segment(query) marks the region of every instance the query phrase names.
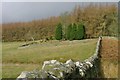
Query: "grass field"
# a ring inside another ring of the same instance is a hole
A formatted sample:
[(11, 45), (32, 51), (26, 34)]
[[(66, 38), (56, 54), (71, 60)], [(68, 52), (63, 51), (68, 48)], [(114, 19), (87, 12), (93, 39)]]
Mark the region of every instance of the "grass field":
[(2, 73), (3, 73), (2, 76), (4, 78), (15, 78), (23, 71), (28, 71), (33, 70), (39, 68), (41, 68), (42, 63), (46, 60), (49, 60), (54, 59), (58, 60), (62, 62), (64, 62), (69, 59), (73, 59), (75, 61), (79, 60), (82, 61), (85, 59), (90, 57), (95, 51), (97, 40), (98, 39), (85, 39), (87, 40), (82, 40), (66, 41), (54, 41), (44, 42), (39, 44), (35, 44), (25, 48), (19, 49), (18, 47), (23, 44), (25, 43), (23, 42), (6, 42), (2, 44), (2, 52), (3, 50), (2, 59), (3, 64), (2, 69), (3, 70)]

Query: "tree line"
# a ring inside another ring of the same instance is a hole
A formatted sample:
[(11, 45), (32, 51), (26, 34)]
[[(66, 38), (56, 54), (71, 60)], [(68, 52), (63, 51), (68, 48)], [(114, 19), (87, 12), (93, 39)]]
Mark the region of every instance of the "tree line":
[[(60, 22), (62, 25), (62, 32), (63, 30), (62, 36), (63, 34), (62, 38), (65, 39), (70, 40), (70, 38), (73, 39), (77, 39), (77, 37), (74, 37), (74, 35), (72, 33), (74, 33), (76, 34), (76, 27), (78, 28), (79, 23), (83, 23), (84, 24), (85, 32), (85, 38), (92, 38), (100, 36), (98, 35), (113, 36), (118, 36), (118, 8), (116, 4), (117, 3), (107, 3), (103, 5), (102, 3), (96, 4), (90, 3), (90, 4), (84, 7), (82, 7), (78, 5), (76, 5), (74, 9), (70, 12), (65, 12), (60, 14), (62, 15), (58, 16), (52, 16), (48, 18), (39, 20), (35, 20), (28, 22), (24, 22), (6, 23), (2, 24), (2, 40), (5, 41), (22, 41), (31, 40), (31, 36), (32, 37), (36, 40), (41, 39), (55, 39), (55, 36), (54, 36), (56, 32), (56, 24), (57, 26)], [(69, 35), (69, 31), (72, 32)], [(73, 37), (68, 37), (72, 35), (73, 35)], [(77, 26), (75, 27), (72, 26)], [(74, 24), (71, 24), (72, 23)], [(74, 31), (71, 31), (72, 30)]]

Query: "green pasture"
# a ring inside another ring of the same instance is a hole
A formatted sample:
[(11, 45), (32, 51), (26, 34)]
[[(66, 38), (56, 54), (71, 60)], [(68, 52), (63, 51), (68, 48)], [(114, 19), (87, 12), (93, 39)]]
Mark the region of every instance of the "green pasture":
[(18, 47), (21, 46), (21, 45), (26, 43), (24, 42), (3, 42), (2, 45), (2, 63), (3, 61), (2, 70), (2, 77), (5, 78), (15, 78), (23, 71), (28, 71), (36, 69), (40, 69), (42, 64), (45, 60), (49, 60), (54, 59), (58, 60), (62, 62), (64, 62), (69, 59), (71, 59), (75, 61), (79, 60), (80, 61), (86, 60), (85, 59), (90, 57), (95, 52), (96, 44), (98, 39), (84, 39), (86, 40), (82, 40), (66, 41), (56, 41), (56, 40), (40, 43), (31, 45), (28, 47), (22, 48)]

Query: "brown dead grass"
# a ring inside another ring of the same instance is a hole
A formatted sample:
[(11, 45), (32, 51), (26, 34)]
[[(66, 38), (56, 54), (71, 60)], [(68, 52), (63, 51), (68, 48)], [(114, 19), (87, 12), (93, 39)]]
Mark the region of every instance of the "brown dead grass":
[(114, 60), (118, 59), (118, 40), (113, 38), (114, 39), (110, 38), (103, 38), (102, 43), (101, 55), (102, 59), (110, 59), (111, 60), (112, 59)]
[(102, 41), (101, 54), (101, 67), (103, 71), (103, 74), (105, 78), (118, 78), (118, 40), (115, 38), (113, 38), (103, 37)]

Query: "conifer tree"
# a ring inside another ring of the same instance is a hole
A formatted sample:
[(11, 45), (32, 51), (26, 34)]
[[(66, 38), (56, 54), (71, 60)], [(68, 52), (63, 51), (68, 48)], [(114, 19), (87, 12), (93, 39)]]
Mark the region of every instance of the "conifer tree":
[(67, 30), (66, 35), (68, 41), (70, 39), (70, 35), (72, 30), (72, 24), (70, 24), (67, 28), (66, 32)]
[(85, 28), (83, 24), (81, 23), (82, 24), (78, 24), (77, 35), (77, 39), (79, 40), (84, 38), (85, 36)]
[(75, 23), (73, 24), (72, 25), (72, 29), (70, 35), (70, 40), (75, 40), (76, 39), (77, 31), (77, 27)]
[(62, 30), (62, 25), (63, 24), (59, 23), (56, 28), (55, 36), (56, 40), (61, 40), (62, 38), (62, 33), (63, 35)]

